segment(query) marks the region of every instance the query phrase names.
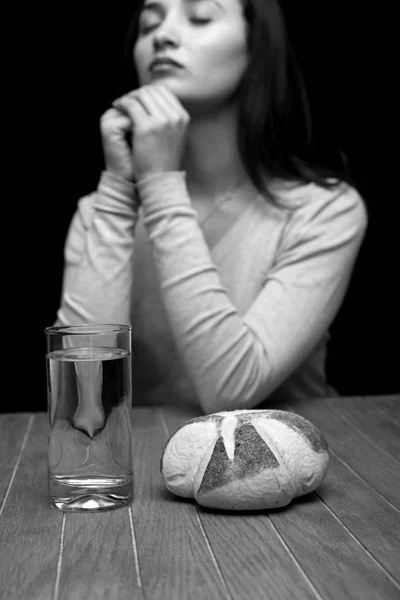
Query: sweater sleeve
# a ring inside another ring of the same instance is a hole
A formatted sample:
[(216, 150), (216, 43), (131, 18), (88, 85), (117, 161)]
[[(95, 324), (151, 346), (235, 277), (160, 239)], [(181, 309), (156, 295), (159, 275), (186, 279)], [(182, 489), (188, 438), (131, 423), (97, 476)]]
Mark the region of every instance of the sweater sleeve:
[(60, 309), (57, 313), (57, 324), (64, 325), (83, 323), (109, 323), (130, 324), (132, 274), (132, 263), (134, 247), (134, 229), (137, 219), (138, 204), (134, 184), (119, 178), (107, 172), (102, 172), (96, 192), (80, 199), (68, 231), (64, 253), (65, 261)]
[(185, 173), (179, 171), (149, 176), (137, 183), (144, 214), (144, 221), (153, 250), (162, 295), (174, 339), (205, 412), (251, 408), (267, 398), (307, 357), (332, 323), (344, 297), (367, 224), (367, 214), (362, 200), (355, 189), (342, 186), (337, 193), (323, 191), (320, 199), (305, 200), (302, 208), (296, 209), (288, 220), (279, 254), (260, 293), (245, 315), (239, 315), (221, 282), (191, 205), (185, 182)]

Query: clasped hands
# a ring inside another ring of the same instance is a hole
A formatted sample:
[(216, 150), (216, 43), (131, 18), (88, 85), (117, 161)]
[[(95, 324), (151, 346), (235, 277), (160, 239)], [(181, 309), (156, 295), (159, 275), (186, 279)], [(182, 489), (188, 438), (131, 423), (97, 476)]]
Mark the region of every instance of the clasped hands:
[(187, 127), (191, 117), (174, 94), (165, 85), (155, 84), (143, 86), (115, 100), (112, 104), (112, 109), (105, 114), (105, 121), (102, 129), (106, 129), (107, 114), (114, 111), (114, 124), (115, 122), (115, 111), (118, 111), (122, 123), (121, 117), (125, 118), (123, 129), (126, 135), (130, 128), (132, 135), (132, 148), (129, 148), (132, 167), (136, 181), (152, 174), (179, 170), (185, 145)]

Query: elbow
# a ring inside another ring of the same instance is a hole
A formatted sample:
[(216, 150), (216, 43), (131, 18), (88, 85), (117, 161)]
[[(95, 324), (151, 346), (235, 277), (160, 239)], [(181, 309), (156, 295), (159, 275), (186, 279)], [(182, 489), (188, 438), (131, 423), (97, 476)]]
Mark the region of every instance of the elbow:
[(203, 385), (201, 393), (198, 394), (202, 410), (206, 414), (211, 414), (217, 412), (250, 409), (255, 407), (264, 401), (273, 390), (274, 384), (273, 371), (269, 361), (264, 352), (262, 356), (238, 367), (233, 372), (230, 370), (218, 377), (208, 379), (208, 385)]
[(256, 407), (264, 401), (268, 395), (268, 391), (259, 390), (259, 393), (251, 395), (244, 395), (240, 396), (236, 394), (229, 396), (217, 394), (215, 396), (206, 398), (203, 397), (200, 401), (201, 408), (205, 415), (216, 413), (216, 412), (242, 410), (251, 409)]
[(200, 405), (203, 412), (206, 415), (212, 414), (218, 412), (224, 411), (235, 410), (233, 406), (232, 399), (224, 397), (221, 395), (214, 394), (216, 395), (206, 397), (203, 395), (200, 399)]
[(264, 401), (269, 392), (261, 387), (254, 393), (250, 394), (246, 393), (238, 394), (237, 392), (228, 395), (223, 393), (216, 393), (206, 397), (203, 395), (200, 399), (200, 405), (205, 415), (212, 414), (218, 412), (250, 409), (255, 407)]

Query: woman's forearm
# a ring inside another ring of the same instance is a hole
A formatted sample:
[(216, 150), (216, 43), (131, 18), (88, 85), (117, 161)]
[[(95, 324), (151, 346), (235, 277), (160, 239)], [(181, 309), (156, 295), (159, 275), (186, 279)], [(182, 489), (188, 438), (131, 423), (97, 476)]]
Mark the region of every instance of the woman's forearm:
[(261, 290), (245, 314), (240, 314), (223, 285), (200, 228), (187, 191), (184, 172), (171, 172), (139, 180), (137, 186), (143, 208), (144, 218), (158, 273), (161, 293), (174, 339), (205, 412), (252, 407), (273, 392), (305, 359), (325, 334), (341, 304), (365, 229), (365, 212), (361, 199), (353, 190), (340, 190), (328, 197), (319, 194), (310, 198), (295, 217), (279, 256)]
[(213, 263), (201, 231), (197, 223), (197, 215), (193, 208), (187, 191), (184, 172), (173, 172), (138, 181), (138, 189), (143, 208), (144, 221), (152, 247), (160, 285), (160, 290), (174, 339), (203, 408), (207, 412), (240, 407), (239, 403), (253, 405), (262, 399), (265, 382), (269, 375), (269, 364), (262, 345), (237, 311), (222, 284), (216, 267)]
[(81, 323), (95, 322), (128, 324), (130, 321), (134, 242), (134, 230), (137, 219), (137, 204), (134, 185), (103, 171), (97, 190), (91, 195), (81, 199), (68, 233), (65, 251), (65, 265), (61, 303), (57, 316), (57, 323), (66, 325)]

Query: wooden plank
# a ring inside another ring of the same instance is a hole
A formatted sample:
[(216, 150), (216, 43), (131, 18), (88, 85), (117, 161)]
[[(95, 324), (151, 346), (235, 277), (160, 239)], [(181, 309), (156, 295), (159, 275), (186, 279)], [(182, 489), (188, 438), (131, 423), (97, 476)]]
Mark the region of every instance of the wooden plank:
[(62, 513), (50, 507), (47, 493), (47, 445), (48, 423), (46, 414), (36, 414), (32, 427), (9, 493), (0, 521), (0, 564), (1, 598), (9, 600), (49, 600), (53, 600), (59, 552), (62, 517)]
[[(256, 514), (248, 513), (235, 514), (198, 508), (200, 517), (216, 558), (233, 598), (313, 598), (342, 598), (348, 600), (354, 598), (386, 599), (397, 598), (399, 591), (396, 581), (390, 578), (398, 575), (397, 558), (399, 554), (399, 543), (397, 533), (398, 513), (366, 483), (337, 461), (330, 467), (328, 482), (319, 488), (325, 492), (321, 495), (327, 507), (314, 495), (305, 496), (283, 509)], [(343, 521), (348, 526), (352, 516), (362, 543), (367, 541), (374, 554), (369, 554), (344, 526)], [(183, 422), (182, 417), (173, 413), (164, 413), (164, 419), (173, 431)], [(346, 517), (342, 522), (332, 511), (333, 507), (340, 516), (340, 511), (346, 511)], [(342, 597), (338, 593), (336, 564), (340, 575)], [(387, 570), (387, 574), (374, 560), (383, 560)], [(306, 532), (308, 536), (310, 548), (302, 541)], [(367, 520), (364, 521), (364, 502), (367, 506)], [(347, 498), (354, 509), (354, 514), (348, 509)], [(348, 475), (347, 479), (343, 478), (343, 469)], [(326, 528), (320, 526), (321, 521), (326, 523)], [(245, 560), (247, 569), (241, 568)], [(333, 559), (324, 561), (323, 556)], [(366, 502), (371, 497), (370, 503)]]
[(366, 549), (390, 574), (394, 579), (400, 582), (400, 527), (400, 513), (368, 484), (335, 456), (331, 456), (327, 477), (316, 493), (323, 501), (332, 513)]
[(4, 414), (0, 415), (0, 511), (12, 478), (14, 470), (24, 445), (26, 435), (28, 431), (28, 427), (32, 421), (30, 413), (21, 413), (19, 414)]
[[(394, 559), (399, 555), (396, 523), (397, 511), (368, 483), (343, 462), (351, 449), (342, 442), (351, 429), (356, 444), (358, 436), (371, 444), (377, 465), (387, 453), (367, 437), (367, 432), (324, 402), (307, 408), (316, 417), (308, 416), (299, 408), (294, 409), (316, 424), (323, 432), (334, 453), (327, 479), (318, 491), (281, 510), (259, 513), (226, 514), (200, 508), (193, 502), (175, 497), (165, 490), (159, 471), (159, 461), (164, 443), (175, 427), (201, 413), (194, 409), (134, 409), (133, 416), (135, 498), (130, 512), (128, 507), (107, 513), (64, 515), (49, 507), (47, 495), (47, 416), (36, 415), (12, 482), (0, 521), (0, 599), (39, 599), (56, 598), (141, 598), (141, 582), (144, 597), (164, 600), (188, 597), (204, 600), (235, 598), (303, 598), (389, 600), (399, 597), (398, 568)], [(326, 427), (335, 412), (338, 420), (327, 438)], [(365, 451), (356, 461), (364, 469)], [(8, 458), (10, 445), (0, 455)], [(63, 538), (59, 555), (61, 532)]]
[(400, 427), (400, 394), (393, 394), (395, 395), (377, 396), (368, 397), (368, 404), (375, 405), (379, 410), (383, 406), (387, 409), (391, 411), (391, 416), (392, 420), (396, 423), (397, 427)]
[(306, 600), (315, 600), (319, 597), (303, 570), (287, 549), (266, 511), (243, 513), (228, 513), (204, 508), (198, 507), (199, 516), (222, 573), (227, 583), (231, 597), (236, 600), (260, 600), (292, 600), (297, 597)]
[(302, 497), (284, 509), (270, 511), (270, 519), (293, 555), (321, 597), (325, 600), (388, 600), (398, 600), (400, 592), (400, 587), (366, 551), (362, 545), (344, 528), (342, 524), (313, 493)]
[[(393, 406), (397, 406), (400, 402), (400, 393), (395, 393), (397, 394), (386, 394), (380, 395), (366, 396), (369, 402), (380, 404), (382, 401), (392, 405)], [(359, 396), (361, 398), (365, 398), (363, 396)]]
[(113, 598), (117, 598), (121, 600), (142, 600), (143, 596), (135, 564), (135, 549), (132, 542), (129, 511), (129, 507), (123, 507), (112, 511), (91, 514), (73, 513), (67, 514), (63, 539), (63, 548), (60, 572), (58, 600), (75, 600)]
[(196, 518), (196, 511), (193, 502), (177, 498), (166, 490), (160, 474), (160, 460), (162, 449), (169, 433), (164, 429), (160, 416), (160, 409), (154, 408), (135, 408), (133, 412), (133, 442), (135, 497), (132, 507), (134, 527), (137, 543), (140, 570), (145, 598), (156, 600), (175, 600), (179, 598), (196, 598), (196, 600), (222, 600), (228, 597), (224, 582), (214, 563)]
[(342, 398), (321, 400), (328, 405), (330, 409), (340, 413), (341, 416), (349, 421), (363, 434), (370, 438), (373, 443), (379, 445), (382, 449), (390, 454), (399, 461), (400, 459), (400, 421), (397, 414), (400, 413), (400, 401), (394, 406), (390, 403), (383, 400), (379, 403), (374, 403), (363, 398), (357, 397)]
[(332, 409), (323, 401), (315, 400), (315, 402), (303, 403), (296, 403), (291, 406), (281, 403), (280, 407), (296, 412), (308, 419), (321, 431), (326, 439), (331, 451), (335, 454), (368, 483), (380, 494), (397, 509), (400, 509), (400, 488), (398, 475), (399, 471), (399, 464), (397, 460), (383, 450), (371, 440), (361, 433), (359, 429), (340, 415), (337, 411)]

